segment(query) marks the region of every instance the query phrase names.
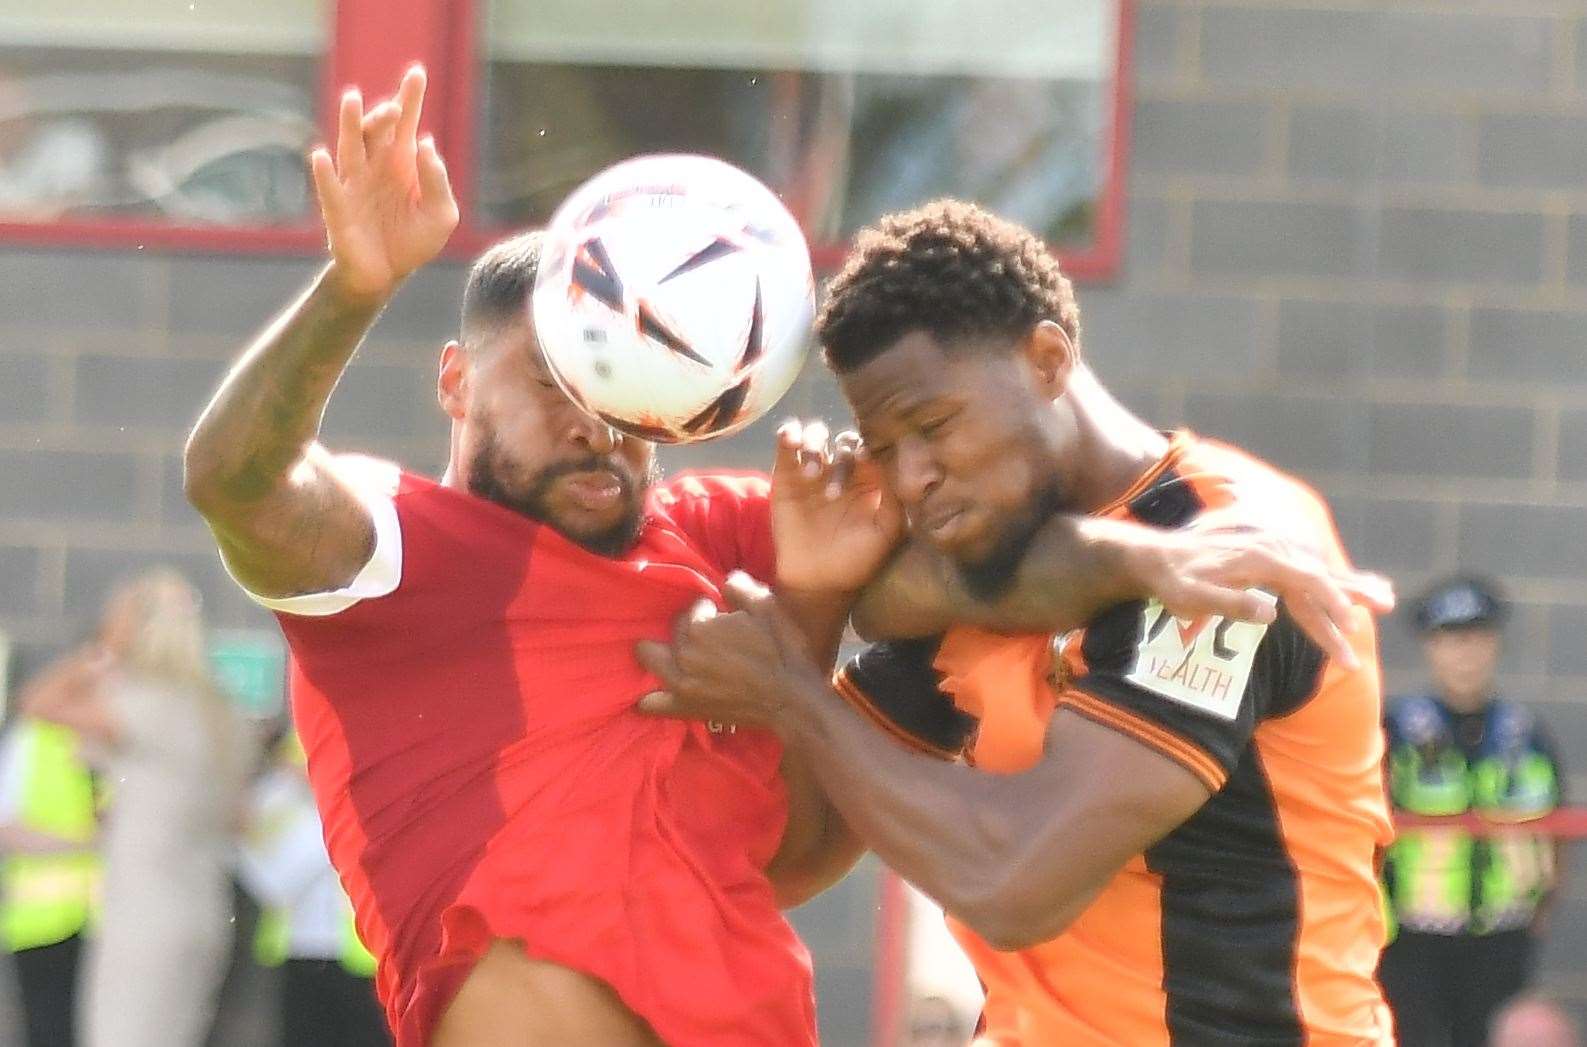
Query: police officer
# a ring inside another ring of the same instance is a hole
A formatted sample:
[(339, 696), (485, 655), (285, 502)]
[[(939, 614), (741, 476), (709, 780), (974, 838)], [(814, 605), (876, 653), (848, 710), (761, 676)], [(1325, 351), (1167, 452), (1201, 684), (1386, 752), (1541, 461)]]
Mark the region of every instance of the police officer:
[(1525, 706), (1498, 695), (1496, 679), (1506, 607), (1491, 583), (1464, 576), (1439, 584), (1417, 605), (1415, 615), (1433, 685), (1424, 693), (1394, 699), (1386, 712), (1388, 787), (1395, 810), (1425, 816), (1476, 813), (1495, 824), (1492, 832), (1444, 826), (1403, 830), (1385, 857), (1385, 891), (1394, 936), (1383, 955), (1380, 976), (1395, 1015), (1402, 1047), (1478, 1047), (1486, 1042), (1489, 1022), (1499, 1005), (1525, 987), (1532, 970), (1538, 931), (1555, 886), (1560, 857), (1554, 837), (1525, 829), (1526, 822), (1548, 814), (1562, 802), (1562, 775), (1554, 749), (1542, 726)]

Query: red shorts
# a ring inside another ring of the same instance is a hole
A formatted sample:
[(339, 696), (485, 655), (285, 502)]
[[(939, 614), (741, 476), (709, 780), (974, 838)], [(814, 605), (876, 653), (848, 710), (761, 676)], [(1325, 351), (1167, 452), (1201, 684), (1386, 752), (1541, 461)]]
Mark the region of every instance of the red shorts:
[(533, 842), (562, 859), (553, 866), (506, 860), (500, 848), (479, 865), (460, 896), (440, 913), (440, 946), (412, 964), (390, 964), (413, 977), (381, 978), (382, 995), (400, 1047), (424, 1047), (469, 971), (495, 939), (521, 940), (532, 957), (566, 966), (602, 980), (667, 1043), (676, 1047), (813, 1047), (817, 1043), (812, 973), (808, 953), (777, 907), (770, 883), (759, 869), (747, 864), (737, 871), (691, 867), (691, 852), (660, 832), (633, 834), (625, 854), (593, 820)]

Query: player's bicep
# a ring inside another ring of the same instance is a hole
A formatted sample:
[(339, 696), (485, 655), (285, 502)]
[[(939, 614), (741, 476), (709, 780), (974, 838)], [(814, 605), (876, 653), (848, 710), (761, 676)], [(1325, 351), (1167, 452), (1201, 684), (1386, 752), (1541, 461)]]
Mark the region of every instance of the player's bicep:
[(998, 919), (1006, 921), (1005, 947), (1021, 947), (1054, 938), (1078, 918), (1125, 865), (1192, 817), (1212, 796), (1211, 788), (1182, 764), (1132, 736), (1062, 708), (1049, 725), (1043, 757), (1022, 783), (1029, 796), (1022, 806), (1037, 812), (1013, 858), (1000, 864), (1005, 870), (997, 891)]
[(1024, 813), (1014, 821), (1018, 837), (998, 863), (998, 882), (981, 917), (981, 932), (1003, 948), (1022, 948), (1055, 937), (1079, 916), (1125, 865), (1191, 818), (1214, 794), (1204, 781), (1178, 761), (1133, 736), (1061, 707), (1049, 724), (1042, 758), (1035, 768), (1019, 776), (1016, 795), (1003, 798)]
[(386, 495), (384, 506), (374, 481), (354, 473), (356, 466), (346, 466), (318, 447), (277, 486), (244, 511), (209, 521), (229, 573), (248, 593), (264, 602), (337, 592), (357, 583), (379, 550), (377, 516), (394, 515)]
[(1115, 869), (1184, 823), (1215, 793), (1200, 775), (1169, 754), (1137, 736), (1064, 707), (1056, 713), (1049, 727), (1041, 766), (1060, 773), (1072, 790), (1073, 818), (1077, 824), (1080, 842), (1097, 845), (1098, 851)]

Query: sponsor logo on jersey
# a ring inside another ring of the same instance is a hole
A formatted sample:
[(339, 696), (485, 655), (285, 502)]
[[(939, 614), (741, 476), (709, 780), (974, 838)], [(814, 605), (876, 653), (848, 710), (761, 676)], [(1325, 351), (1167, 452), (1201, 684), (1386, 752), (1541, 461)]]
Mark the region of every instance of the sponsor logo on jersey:
[(1174, 617), (1155, 599), (1147, 604), (1133, 668), (1126, 677), (1134, 684), (1161, 696), (1232, 722), (1237, 716), (1249, 682), (1256, 651), (1268, 627), (1214, 616), (1188, 621)]

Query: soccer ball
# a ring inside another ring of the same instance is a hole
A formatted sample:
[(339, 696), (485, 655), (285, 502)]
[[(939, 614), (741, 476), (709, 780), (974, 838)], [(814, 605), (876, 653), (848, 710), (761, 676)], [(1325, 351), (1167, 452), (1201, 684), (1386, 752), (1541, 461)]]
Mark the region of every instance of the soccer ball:
[(730, 164), (704, 156), (652, 155), (621, 162), (584, 183), (556, 211), (547, 230), (531, 303), (533, 324), (549, 369), (567, 396), (588, 413), (633, 436), (663, 444), (704, 440), (738, 431), (766, 413), (789, 388), (805, 363), (815, 289), (807, 245), (795, 219), (767, 187)]

